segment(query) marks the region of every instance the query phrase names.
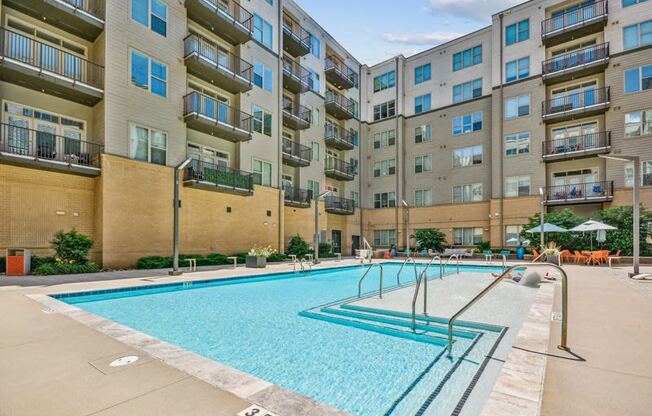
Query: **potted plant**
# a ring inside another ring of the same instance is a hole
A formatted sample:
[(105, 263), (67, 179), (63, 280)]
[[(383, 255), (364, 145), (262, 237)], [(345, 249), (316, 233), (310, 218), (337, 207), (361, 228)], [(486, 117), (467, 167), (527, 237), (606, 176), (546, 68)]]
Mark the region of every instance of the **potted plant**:
[(546, 262), (558, 265), (560, 264), (560, 252), (559, 248), (555, 242), (550, 242), (545, 246), (541, 249), (546, 257)]
[(246, 268), (265, 268), (267, 263), (267, 257), (268, 257), (275, 253), (275, 250), (270, 246), (265, 247), (261, 246), (255, 246), (247, 253), (246, 260)]

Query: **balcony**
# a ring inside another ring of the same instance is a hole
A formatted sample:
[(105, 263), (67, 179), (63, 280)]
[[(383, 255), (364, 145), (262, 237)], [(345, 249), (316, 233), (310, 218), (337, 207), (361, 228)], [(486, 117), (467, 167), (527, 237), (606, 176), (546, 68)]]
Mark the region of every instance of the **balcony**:
[(353, 88), (355, 86), (357, 74), (354, 70), (349, 67), (339, 58), (335, 56), (328, 56), (325, 61), (325, 70), (326, 80), (340, 90)]
[(552, 82), (561, 82), (601, 72), (606, 68), (609, 60), (609, 42), (598, 45), (588, 47), (551, 58), (542, 63), (542, 76), (544, 83), (549, 84)]
[(324, 196), (325, 207), (325, 211), (329, 213), (341, 215), (353, 215), (355, 212), (355, 202), (351, 199), (342, 198), (337, 196)]
[(4, 5), (36, 18), (74, 35), (89, 41), (94, 42), (104, 29), (105, 21), (105, 0), (5, 0)]
[(233, 0), (186, 0), (185, 4), (187, 11), (187, 17), (203, 26), (220, 37), (235, 45), (245, 43), (253, 38), (253, 33), (252, 29), (253, 21), (253, 15)]
[(104, 96), (104, 67), (52, 46), (34, 40), (21, 34), (0, 27), (0, 79), (25, 87), (90, 106), (97, 104)]
[(231, 193), (249, 196), (253, 194), (254, 184), (254, 174), (238, 170), (222, 165), (217, 165), (195, 159), (193, 159), (190, 164), (186, 167), (184, 177), (184, 186), (214, 191)]
[(325, 98), (325, 105), (327, 113), (340, 120), (348, 120), (355, 117), (355, 106), (354, 101), (332, 90), (327, 90)]
[(542, 153), (544, 161), (552, 161), (573, 159), (586, 157), (609, 153), (611, 150), (611, 131), (593, 133), (579, 136), (568, 137), (561, 139), (556, 139), (543, 142), (543, 151)]
[(302, 145), (287, 138), (283, 138), (282, 150), (283, 162), (287, 165), (295, 167), (305, 167), (310, 165), (312, 157), (312, 151), (309, 147)]
[(354, 133), (338, 125), (330, 123), (325, 124), (325, 142), (327, 146), (340, 150), (351, 150), (355, 148), (354, 137), (355, 137)]
[(544, 201), (546, 205), (559, 205), (582, 204), (608, 202), (613, 200), (613, 181), (603, 181), (601, 182), (595, 182), (566, 185), (553, 186), (545, 188), (544, 197)]
[(312, 196), (312, 191), (288, 186), (283, 187), (284, 193), (284, 197), (285, 205), (298, 208), (309, 208), (311, 204)]
[(607, 86), (606, 88), (600, 88), (588, 89), (580, 92), (576, 92), (557, 97), (543, 102), (542, 105), (542, 117), (544, 122), (557, 122), (604, 113), (608, 108), (610, 104), (610, 90)]
[(8, 124), (0, 123), (0, 161), (17, 165), (37, 167), (42, 169), (76, 173), (89, 176), (96, 176), (100, 174), (101, 163), (100, 159), (104, 146), (82, 140), (55, 135), (47, 132), (39, 131)]
[(332, 179), (343, 181), (352, 181), (355, 177), (355, 169), (353, 165), (342, 160), (332, 157), (328, 157), (325, 162), (325, 175)]
[(305, 107), (298, 103), (284, 97), (283, 100), (283, 125), (288, 128), (295, 130), (302, 130), (310, 127), (312, 118), (311, 110), (309, 108)]
[(184, 97), (184, 117), (187, 127), (234, 143), (252, 140), (252, 116), (246, 113), (240, 111), (212, 97), (193, 91)]
[(295, 94), (303, 93), (309, 90), (309, 71), (297, 63), (283, 57), (283, 85), (285, 89)]
[(245, 92), (253, 88), (252, 77), (253, 68), (251, 64), (201, 37), (195, 34), (192, 34), (185, 38), (184, 43), (185, 62), (189, 73), (205, 80), (234, 94)]
[(543, 44), (548, 47), (555, 45), (601, 31), (606, 24), (608, 19), (608, 5), (606, 0), (592, 3), (573, 11), (569, 11), (561, 15), (552, 17), (543, 21), (541, 33)]
[(283, 16), (283, 48), (286, 52), (295, 57), (300, 57), (308, 54), (311, 50), (310, 39), (310, 35), (295, 19), (285, 13)]

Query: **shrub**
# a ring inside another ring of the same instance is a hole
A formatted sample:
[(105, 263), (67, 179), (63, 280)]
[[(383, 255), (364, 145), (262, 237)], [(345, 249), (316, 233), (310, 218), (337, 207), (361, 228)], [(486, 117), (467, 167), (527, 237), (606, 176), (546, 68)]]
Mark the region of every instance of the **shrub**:
[(292, 254), (298, 257), (302, 257), (311, 252), (312, 251), (308, 243), (298, 234), (295, 234), (291, 239), (288, 244), (287, 251), (286, 249), (287, 254)]
[(436, 252), (442, 252), (446, 243), (446, 237), (444, 233), (437, 229), (426, 229), (422, 230), (417, 230), (415, 234), (417, 245), (420, 250), (432, 250)]
[(477, 246), (477, 250), (482, 253), (488, 250), (491, 250), (491, 245), (489, 241), (481, 241)]
[(172, 257), (149, 256), (151, 257), (144, 257), (139, 259), (136, 264), (136, 269), (154, 269), (169, 268), (173, 266), (173, 261)]
[[(632, 206), (615, 206), (599, 212), (594, 216), (596, 220), (608, 224), (617, 228), (617, 230), (607, 231), (607, 238), (605, 244), (609, 247), (613, 247), (622, 250), (622, 255), (629, 256), (633, 255), (633, 211)], [(650, 246), (647, 242), (650, 232), (649, 224), (652, 223), (652, 211), (647, 210), (641, 206), (640, 213), (640, 247), (642, 255), (648, 254), (650, 250)], [(594, 234), (594, 247), (596, 246)]]
[(79, 233), (74, 229), (66, 233), (62, 230), (56, 233), (53, 240), (51, 241), (51, 245), (55, 252), (57, 257), (64, 263), (71, 263), (71, 262), (84, 264), (87, 260), (88, 254), (93, 245), (93, 241), (90, 237)]
[(95, 273), (101, 271), (100, 267), (94, 263), (76, 264), (54, 263), (43, 263), (36, 268), (32, 273), (36, 275), (53, 275), (68, 274), (91, 273)]
[(270, 262), (282, 262), (286, 260), (287, 258), (287, 256), (283, 254), (277, 253), (275, 253), (268, 257), (267, 256), (267, 261)]
[(330, 254), (334, 254), (332, 252), (332, 244), (328, 243), (320, 243), (319, 246), (319, 255), (322, 256), (326, 256)]
[(5, 257), (0, 257), (0, 273), (5, 273), (6, 271), (6, 261)]

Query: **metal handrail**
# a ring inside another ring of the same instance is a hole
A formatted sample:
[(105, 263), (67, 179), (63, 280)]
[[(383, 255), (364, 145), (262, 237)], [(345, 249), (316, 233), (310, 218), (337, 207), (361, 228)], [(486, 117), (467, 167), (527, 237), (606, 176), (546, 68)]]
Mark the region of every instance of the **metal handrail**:
[(598, 45), (594, 45), (555, 56), (542, 62), (542, 72), (543, 76), (546, 76), (578, 67), (609, 58), (609, 41)]
[(442, 275), (442, 261), (441, 257), (437, 255), (438, 256), (433, 256), (431, 260), (427, 264), (423, 271), (420, 273), (418, 278), (416, 279), (415, 290), (412, 302), (412, 329), (415, 330), (416, 328), (416, 302), (418, 298), (419, 288), (420, 290), (421, 281), (425, 279), (424, 288), (423, 310), (423, 314), (427, 316), (427, 271), (430, 266), (434, 261), (438, 259), (440, 263), (440, 279)]
[(541, 22), (542, 28), (541, 33), (543, 39), (555, 34), (560, 33), (579, 24), (584, 24), (599, 18), (606, 17), (608, 13), (607, 0), (601, 1), (586, 5), (580, 8), (547, 19)]
[(454, 322), (467, 310), (474, 304), (483, 297), (508, 276), (511, 271), (521, 268), (536, 267), (544, 266), (553, 268), (558, 270), (562, 277), (562, 314), (561, 341), (560, 349), (569, 350), (567, 343), (568, 309), (568, 299), (567, 274), (560, 266), (550, 263), (524, 263), (511, 266), (506, 270), (489, 285), (465, 305), (449, 319), (448, 326), (448, 356), (452, 357), (453, 330)]
[(375, 264), (370, 264), (368, 268), (359, 281), (358, 290), (358, 298), (362, 297), (361, 296), (361, 289), (362, 283), (365, 277), (366, 277), (373, 267), (377, 266), (380, 267), (380, 281), (379, 296), (382, 300), (383, 278), (383, 268), (382, 264), (378, 263), (373, 263)]
[[(415, 289), (412, 302), (412, 330), (415, 331), (416, 329), (416, 301), (417, 301), (421, 283), (426, 273), (422, 272), (419, 276), (417, 280), (415, 285)], [(425, 314), (425, 309), (426, 307), (425, 303), (426, 299), (424, 294), (424, 316)]]
[(446, 261), (440, 269), (440, 278), (443, 278), (443, 271), (453, 258), (457, 259), (456, 260), (456, 274), (459, 274), (459, 270), (460, 263), (459, 254), (452, 254)]
[(400, 285), (400, 274), (406, 264), (407, 263), (411, 261), (414, 265), (415, 283), (418, 279), (418, 275), (417, 266), (415, 260), (411, 257), (408, 256), (402, 264), (396, 276), (397, 281), (397, 285)]
[(554, 98), (548, 99), (542, 102), (542, 116), (550, 116), (570, 111), (579, 110), (588, 107), (610, 103), (610, 87), (602, 87), (600, 88), (587, 89), (583, 91), (573, 91), (566, 94)]
[(363, 245), (367, 251), (368, 255), (367, 258), (369, 263), (373, 262), (372, 261), (373, 255), (373, 248), (365, 237), (363, 237)]

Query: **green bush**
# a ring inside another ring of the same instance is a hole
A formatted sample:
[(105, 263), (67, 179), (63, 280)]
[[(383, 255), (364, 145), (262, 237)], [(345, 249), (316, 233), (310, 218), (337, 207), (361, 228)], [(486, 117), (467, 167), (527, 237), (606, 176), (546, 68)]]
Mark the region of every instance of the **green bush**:
[(443, 252), (445, 247), (446, 241), (446, 237), (444, 233), (437, 229), (425, 229), (421, 230), (417, 230), (415, 234), (417, 245), (419, 250), (428, 250), (430, 249), (436, 252)]
[(283, 254), (277, 253), (275, 253), (268, 257), (267, 256), (267, 261), (270, 262), (274, 263), (275, 262), (282, 262), (286, 260), (287, 258), (287, 256)]
[(43, 263), (36, 268), (33, 272), (33, 274), (42, 276), (49, 275), (78, 274), (81, 273), (94, 273), (102, 271), (96, 263), (74, 264), (50, 263)]
[(151, 256), (145, 257), (139, 259), (136, 264), (136, 269), (156, 269), (169, 268), (173, 266), (173, 261), (172, 257)]
[(6, 261), (5, 257), (0, 257), (0, 273), (5, 273), (6, 271)]
[(56, 233), (53, 240), (51, 241), (51, 245), (55, 252), (57, 257), (61, 259), (65, 263), (69, 263), (71, 262), (84, 264), (87, 260), (88, 254), (93, 245), (93, 240), (89, 237), (83, 234), (78, 233), (74, 228), (70, 232), (65, 232), (62, 230)]
[(491, 245), (489, 241), (481, 241), (477, 246), (477, 250), (481, 253), (491, 249)]
[(302, 257), (311, 252), (312, 251), (308, 243), (298, 234), (295, 234), (291, 239), (288, 244), (287, 251), (286, 249), (287, 254), (295, 255), (298, 257)]
[(319, 255), (322, 256), (326, 256), (330, 254), (334, 254), (332, 252), (332, 244), (328, 243), (320, 243), (319, 246)]
[[(205, 266), (228, 265), (232, 264), (232, 260), (228, 259), (228, 256), (218, 253), (213, 253), (205, 256), (193, 254), (179, 254), (179, 266), (184, 267), (188, 265), (187, 259), (195, 258), (198, 266)], [(136, 262), (136, 268), (145, 270), (156, 269), (164, 269), (173, 267), (173, 256), (150, 256), (141, 258)], [(280, 262), (285, 260), (286, 256), (282, 254), (276, 253), (266, 258), (270, 262)], [(238, 263), (244, 263), (246, 260), (247, 253), (241, 253), (233, 255), (238, 258)]]

